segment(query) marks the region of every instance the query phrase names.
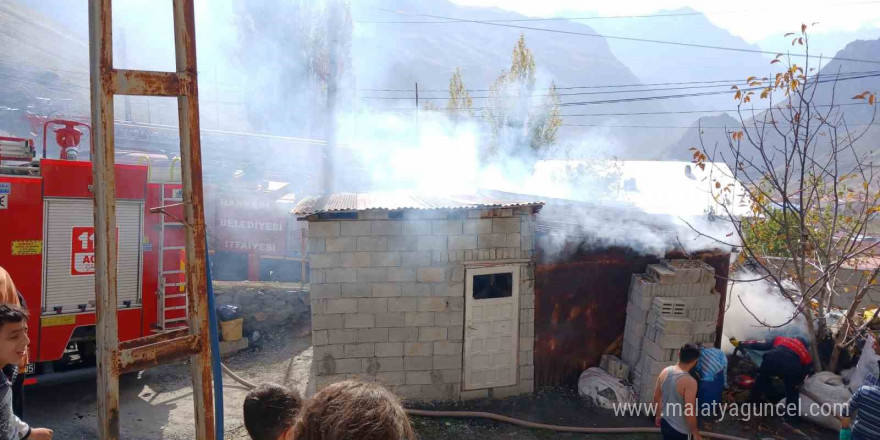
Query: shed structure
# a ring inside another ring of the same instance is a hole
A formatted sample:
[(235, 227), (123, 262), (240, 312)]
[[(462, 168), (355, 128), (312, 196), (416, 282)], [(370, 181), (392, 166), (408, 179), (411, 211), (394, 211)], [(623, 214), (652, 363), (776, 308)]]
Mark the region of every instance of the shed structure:
[(534, 252), (535, 216), (544, 204), (533, 198), (495, 198), (489, 192), (450, 197), (421, 196), (399, 193), (348, 193), (303, 199), (293, 210), (298, 219), (308, 221), (308, 246), (310, 258), (312, 334), (314, 347), (313, 370), (318, 389), (337, 381), (354, 378), (378, 381), (402, 397), (415, 400), (446, 400), (509, 396), (534, 391), (534, 344), (535, 273)]

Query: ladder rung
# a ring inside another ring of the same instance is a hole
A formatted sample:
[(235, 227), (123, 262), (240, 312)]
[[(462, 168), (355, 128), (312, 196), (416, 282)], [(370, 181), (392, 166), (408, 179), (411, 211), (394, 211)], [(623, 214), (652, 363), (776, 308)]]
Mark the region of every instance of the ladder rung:
[(165, 287), (181, 287), (186, 285), (186, 283), (184, 282), (180, 282), (176, 283), (167, 283), (166, 282)]
[(181, 198), (177, 198), (172, 197), (168, 198), (164, 198), (164, 201), (169, 202), (179, 202), (177, 203), (183, 202), (183, 199)]
[(165, 246), (164, 245), (163, 250), (185, 250), (185, 246)]
[(181, 222), (165, 222), (164, 221), (163, 226), (183, 226), (185, 225)]
[(184, 310), (188, 307), (186, 306), (176, 306), (172, 307), (165, 307), (165, 311)]
[(164, 297), (165, 299), (169, 299), (181, 297), (185, 297), (186, 295), (186, 293), (179, 293), (181, 294), (165, 295)]
[(163, 270), (162, 275), (177, 274), (181, 274), (185, 272), (184, 270), (172, 270), (168, 271), (164, 271)]
[(178, 322), (186, 321), (187, 318), (185, 317), (178, 317), (180, 318), (176, 318), (166, 319), (165, 322), (166, 324)]

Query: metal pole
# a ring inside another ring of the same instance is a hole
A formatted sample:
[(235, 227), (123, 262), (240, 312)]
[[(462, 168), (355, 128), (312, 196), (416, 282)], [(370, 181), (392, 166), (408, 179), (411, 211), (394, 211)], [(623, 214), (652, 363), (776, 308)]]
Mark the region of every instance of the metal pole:
[[(183, 198), (186, 226), (186, 287), (191, 299), (188, 303), (188, 322), (191, 334), (204, 342), (209, 341), (206, 269), (206, 239), (202, 179), (195, 33), (193, 0), (173, 0), (175, 48), (177, 73), (182, 76), (182, 86), (187, 92), (178, 97), (178, 105)], [(210, 350), (202, 349), (191, 357), (191, 369), (193, 380), (194, 415), (196, 426), (196, 438), (200, 440), (213, 440), (215, 436), (212, 379)]]
[(117, 256), (115, 171), (114, 162), (114, 106), (110, 80), (112, 73), (112, 39), (111, 0), (89, 0), (89, 34), (91, 115), (92, 123), (92, 140), (94, 144), (93, 169), (93, 180), (96, 272), (95, 277), (96, 302), (97, 382), (98, 435), (101, 440), (117, 440), (119, 436), (119, 394), (118, 371), (116, 364), (119, 347), (117, 329)]

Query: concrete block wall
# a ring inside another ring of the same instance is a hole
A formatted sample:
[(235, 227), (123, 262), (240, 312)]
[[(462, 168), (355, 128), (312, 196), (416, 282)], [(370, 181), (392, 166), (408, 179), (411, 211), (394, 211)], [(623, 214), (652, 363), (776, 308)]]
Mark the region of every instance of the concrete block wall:
[(633, 275), (628, 296), (627, 315), (622, 353), (622, 359), (630, 368), (634, 390), (640, 401), (649, 403), (652, 399), (657, 377), (664, 368), (677, 362), (679, 348), (687, 342), (699, 344), (714, 342), (720, 297), (713, 289), (715, 284), (714, 268), (701, 261), (693, 260), (673, 260), (649, 265), (647, 273)]
[[(358, 212), (355, 220), (327, 220), (310, 215), (308, 244), (311, 262), (311, 305), (314, 354), (313, 367), (318, 389), (337, 381), (354, 378), (378, 381), (403, 398), (418, 400), (449, 400), (504, 396), (531, 392), (534, 388), (534, 241), (535, 219), (530, 206), (506, 209), (435, 210), (386, 211), (376, 210)], [(472, 262), (493, 262), (520, 265), (518, 383), (511, 387), (462, 391), (464, 334), (465, 269)]]

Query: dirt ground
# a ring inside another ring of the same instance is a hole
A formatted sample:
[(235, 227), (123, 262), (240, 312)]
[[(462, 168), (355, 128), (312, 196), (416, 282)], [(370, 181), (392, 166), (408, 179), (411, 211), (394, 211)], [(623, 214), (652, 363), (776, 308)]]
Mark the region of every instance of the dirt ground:
[[(171, 365), (125, 376), (120, 381), (120, 405), (122, 438), (140, 440), (163, 438), (173, 440), (194, 438), (192, 393), (187, 365)], [(572, 389), (545, 389), (531, 396), (523, 396), (500, 400), (481, 400), (464, 403), (450, 403), (418, 405), (420, 409), (467, 410), (491, 412), (548, 424), (597, 427), (652, 426), (652, 419), (615, 417), (611, 411), (596, 408), (577, 396)], [(227, 358), (225, 363), (246, 380), (256, 383), (269, 381), (286, 384), (305, 394), (313, 389), (308, 373), (312, 355), (308, 322), (272, 334), (264, 335), (250, 349)], [(27, 389), (27, 421), (34, 426), (45, 426), (55, 430), (56, 438), (65, 440), (96, 439), (96, 410), (95, 381), (89, 381), (46, 388)], [(553, 432), (527, 429), (488, 420), (414, 417), (413, 424), (422, 439), (439, 440), (469, 438), (485, 440), (518, 439), (524, 440), (558, 438), (602, 440), (607, 439), (659, 439), (659, 435), (600, 435), (558, 434)], [(837, 439), (837, 434), (804, 423), (797, 425), (806, 435), (799, 435), (784, 427), (779, 420), (753, 421), (726, 420), (720, 423), (702, 425), (703, 429), (752, 439)], [(241, 405), (247, 390), (224, 376), (225, 439), (244, 440), (248, 438), (241, 419)]]

